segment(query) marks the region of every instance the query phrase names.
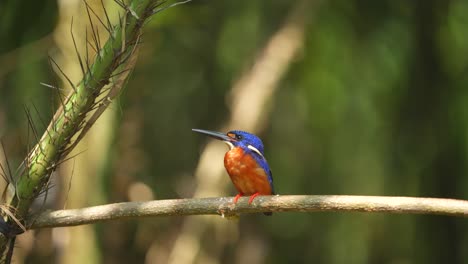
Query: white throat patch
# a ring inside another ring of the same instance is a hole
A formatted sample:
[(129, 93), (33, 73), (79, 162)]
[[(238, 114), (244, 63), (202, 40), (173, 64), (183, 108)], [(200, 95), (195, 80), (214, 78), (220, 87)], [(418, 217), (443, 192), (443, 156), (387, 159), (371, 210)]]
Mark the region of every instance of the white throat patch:
[(248, 148), (258, 154), (262, 157), (264, 158), (261, 152), (256, 148), (251, 145), (248, 145)]
[(224, 141), (224, 144), (225, 142), (228, 146), (230, 150), (234, 148), (234, 146), (231, 142), (227, 141)]

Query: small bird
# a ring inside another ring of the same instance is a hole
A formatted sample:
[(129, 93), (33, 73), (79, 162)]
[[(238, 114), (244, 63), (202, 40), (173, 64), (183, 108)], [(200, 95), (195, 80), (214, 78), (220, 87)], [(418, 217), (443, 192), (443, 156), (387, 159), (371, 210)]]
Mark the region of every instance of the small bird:
[[(264, 156), (264, 149), (263, 144), (260, 138), (253, 134), (243, 131), (236, 130), (230, 131), (226, 134), (219, 132), (197, 129), (192, 129), (192, 131), (207, 135), (216, 139), (224, 141), (230, 148), (224, 157), (224, 166), (238, 192), (234, 199), (235, 204), (241, 196), (248, 195), (250, 196), (248, 203), (251, 204), (257, 195), (273, 195), (274, 191), (272, 174), (268, 164)], [(265, 212), (264, 215), (272, 215), (272, 212)]]

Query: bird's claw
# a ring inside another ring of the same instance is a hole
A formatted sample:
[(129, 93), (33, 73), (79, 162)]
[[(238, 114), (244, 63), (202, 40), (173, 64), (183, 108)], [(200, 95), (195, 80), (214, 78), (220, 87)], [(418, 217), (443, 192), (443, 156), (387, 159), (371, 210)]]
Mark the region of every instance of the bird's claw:
[(259, 193), (258, 192), (250, 196), (248, 203), (249, 205), (252, 204), (252, 203), (255, 198), (255, 197), (259, 196)]
[(238, 204), (237, 203), (240, 197), (242, 197), (242, 194), (240, 193), (238, 194), (234, 197), (233, 202), (234, 204)]

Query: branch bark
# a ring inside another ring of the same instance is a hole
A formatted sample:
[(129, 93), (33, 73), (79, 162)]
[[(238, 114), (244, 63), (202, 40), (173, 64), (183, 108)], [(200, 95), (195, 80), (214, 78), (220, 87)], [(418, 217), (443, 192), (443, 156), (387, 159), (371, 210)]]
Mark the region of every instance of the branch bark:
[(30, 223), (30, 229), (34, 229), (50, 227), (60, 227), (81, 225), (128, 218), (133, 218), (163, 216), (179, 216), (216, 214), (225, 217), (233, 216), (243, 213), (278, 212), (324, 212), (328, 211), (339, 212), (362, 212), (404, 214), (417, 214), (442, 215), (468, 217), (468, 200), (436, 198), (378, 196), (324, 195), (280, 195), (275, 196), (258, 196), (250, 206), (247, 197), (241, 198), (235, 206), (232, 202), (232, 197), (186, 199), (158, 200), (145, 202), (131, 202), (110, 204), (77, 209), (60, 210), (42, 213)]

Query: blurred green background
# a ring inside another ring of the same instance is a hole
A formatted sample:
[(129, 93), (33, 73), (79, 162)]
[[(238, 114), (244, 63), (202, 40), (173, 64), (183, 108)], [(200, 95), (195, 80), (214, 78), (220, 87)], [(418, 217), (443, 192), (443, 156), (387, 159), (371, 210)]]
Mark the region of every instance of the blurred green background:
[[(264, 110), (265, 120), (258, 125), (257, 132), (264, 142), (267, 158), (273, 171), (276, 189), (279, 194), (338, 194), (442, 197), (468, 199), (468, 0), (423, 1), (322, 0), (309, 4), (303, 12), (303, 40), (293, 59), (287, 62), (285, 74), (279, 78)], [(78, 157), (64, 164), (53, 176), (53, 183), (46, 207), (51, 209), (74, 208), (114, 202), (192, 197), (199, 183), (194, 173), (207, 139), (191, 132), (191, 127), (217, 130), (228, 124), (233, 84), (255, 64), (259, 54), (288, 19), (288, 15), (301, 2), (291, 1), (213, 1), (199, 0), (161, 12), (146, 26), (137, 66), (124, 92), (77, 149)], [(218, 216), (151, 218), (111, 222), (89, 226), (29, 232), (19, 237), (15, 254), (15, 263), (359, 263), (468, 263), (468, 224), (466, 219), (450, 217), (359, 213), (277, 213), (269, 218), (259, 215), (243, 215), (239, 221), (222, 219)], [(0, 1), (0, 136), (11, 167), (17, 166), (35, 141), (23, 109), (30, 109), (38, 133), (42, 134), (58, 104), (57, 90), (42, 86), (41, 82), (66, 87), (49, 66), (47, 56), (53, 56), (75, 82), (80, 80), (79, 66), (71, 43), (70, 28), (71, 16), (75, 20), (73, 30), (78, 38), (85, 34), (87, 17), (81, 0), (23, 1)], [(219, 189), (227, 196), (235, 195), (234, 187), (221, 185)], [(111, 17), (115, 20), (120, 9), (106, 2)], [(199, 221), (204, 221), (206, 228), (196, 232)], [(88, 1), (98, 11), (101, 1)], [(211, 163), (222, 164), (222, 155)], [(0, 153), (0, 161), (5, 165), (5, 157)]]

